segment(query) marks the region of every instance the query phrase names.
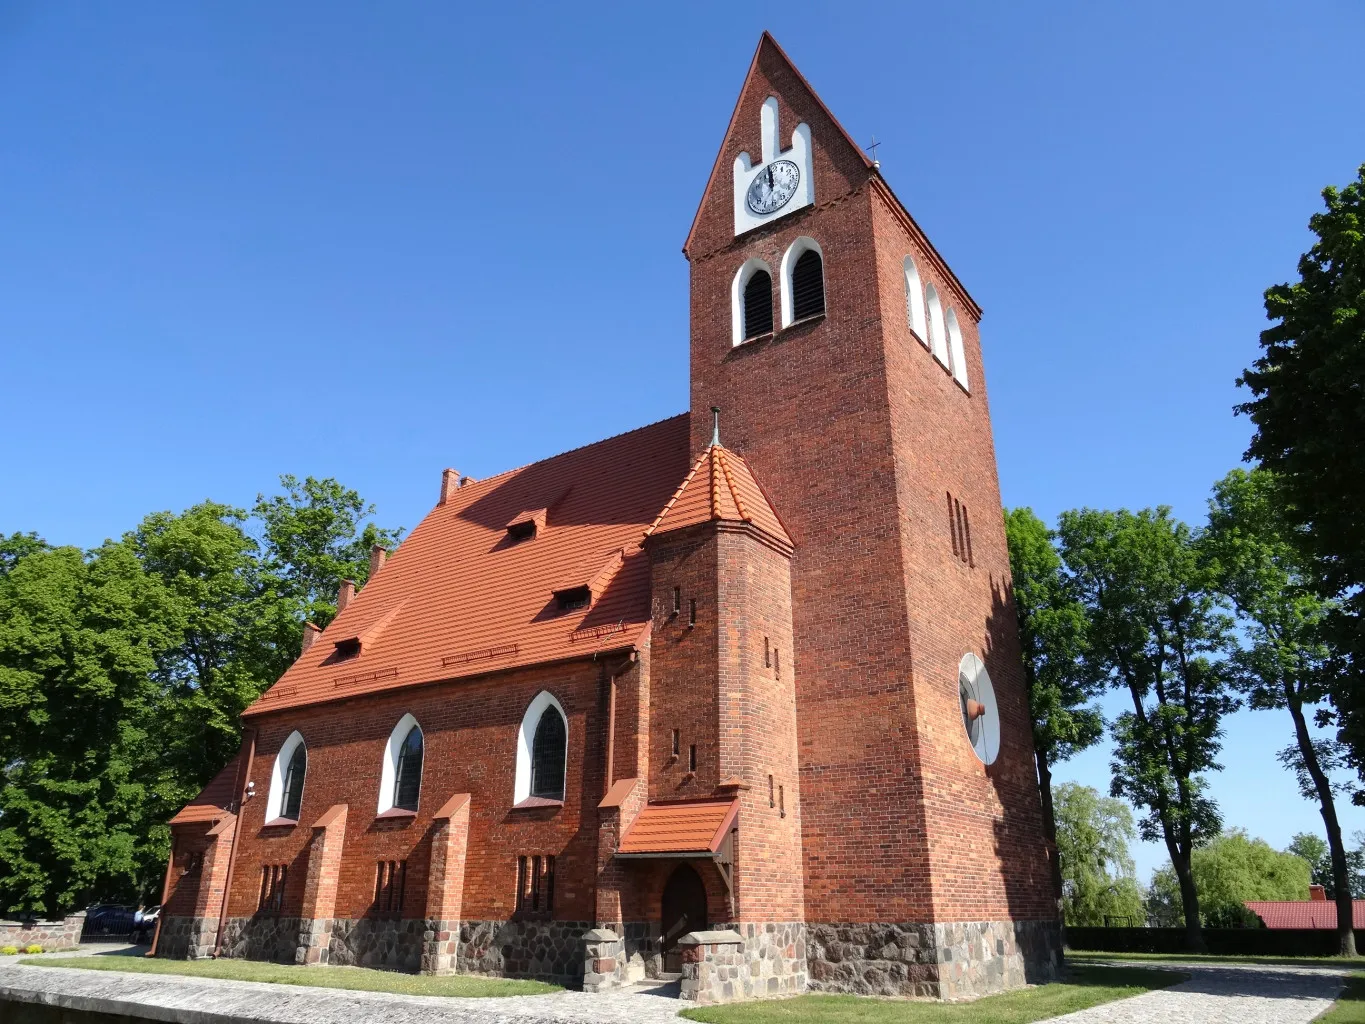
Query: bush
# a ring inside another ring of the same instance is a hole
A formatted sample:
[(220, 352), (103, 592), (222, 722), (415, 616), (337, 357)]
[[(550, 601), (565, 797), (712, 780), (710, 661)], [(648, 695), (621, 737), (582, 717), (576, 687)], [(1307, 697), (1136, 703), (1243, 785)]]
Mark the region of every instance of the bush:
[(24, 951), (27, 954), (39, 954), (43, 952), (43, 946), (36, 944), (29, 944)]
[(11, 945), (11, 946), (0, 947), (0, 955), (16, 955), (19, 951), (17, 947)]

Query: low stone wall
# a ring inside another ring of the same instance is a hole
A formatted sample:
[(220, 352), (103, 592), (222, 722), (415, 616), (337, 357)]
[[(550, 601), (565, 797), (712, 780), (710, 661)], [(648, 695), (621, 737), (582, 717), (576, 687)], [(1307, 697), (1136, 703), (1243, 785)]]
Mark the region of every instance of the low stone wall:
[(795, 995), (805, 991), (808, 982), (806, 954), (806, 926), (799, 922), (780, 923), (747, 923), (717, 930), (690, 933), (679, 940), (683, 963), (680, 995), (704, 1005), (751, 999)]
[(290, 964), (295, 963), (300, 930), (308, 923), (299, 918), (258, 915), (251, 917), (228, 918), (224, 931), (221, 955), (227, 957), (268, 961)]
[(78, 947), (87, 914), (81, 911), (70, 915), (59, 921), (26, 920), (22, 921), (0, 920), (0, 947), (13, 946), (20, 948), (35, 944), (48, 950)]
[(194, 959), (212, 956), (214, 948), (218, 922), (216, 918), (193, 917), (165, 917), (161, 923), (161, 928), (157, 941), (157, 956), (170, 959)]
[(416, 972), (421, 968), (425, 922), (417, 919), (336, 919), (332, 923), (328, 963), (332, 965), (374, 967)]
[(457, 968), (460, 973), (473, 973), (544, 980), (577, 986), (583, 979), (584, 935), (593, 927), (587, 922), (543, 921), (466, 921), (461, 924)]
[(1060, 929), (1055, 921), (1000, 922), (836, 924), (811, 925), (809, 931), (810, 987), (817, 990), (867, 995), (959, 998), (988, 994), (1055, 979), (1061, 967)]

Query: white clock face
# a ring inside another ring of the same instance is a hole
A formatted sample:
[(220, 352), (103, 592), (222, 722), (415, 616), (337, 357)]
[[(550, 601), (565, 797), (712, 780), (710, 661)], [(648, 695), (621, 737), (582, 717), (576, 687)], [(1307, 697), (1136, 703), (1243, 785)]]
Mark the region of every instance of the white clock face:
[(796, 163), (789, 160), (778, 160), (772, 162), (758, 173), (747, 191), (746, 204), (755, 214), (764, 215), (772, 213), (783, 207), (794, 195), (800, 182), (800, 171)]

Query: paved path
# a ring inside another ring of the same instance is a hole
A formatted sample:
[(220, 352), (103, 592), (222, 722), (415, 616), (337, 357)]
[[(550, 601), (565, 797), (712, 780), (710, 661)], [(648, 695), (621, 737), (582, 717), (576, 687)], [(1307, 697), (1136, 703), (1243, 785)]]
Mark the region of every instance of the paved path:
[(542, 995), (489, 998), (427, 997), (176, 976), (76, 970), (0, 963), (0, 1002), (13, 997), (76, 1009), (125, 1014), (139, 1018), (183, 1024), (238, 1024), (268, 1022), (282, 1024), (490, 1024), (680, 1024), (676, 1011), (690, 1004), (676, 998), (676, 985), (669, 991), (643, 986), (597, 995), (566, 991)]
[[(543, 995), (482, 999), (410, 996), (185, 977), (57, 969), (0, 962), (0, 1002), (9, 994), (71, 1008), (130, 1014), (143, 1019), (194, 1024), (434, 1024), (679, 1024), (676, 1012), (685, 1005), (671, 991), (640, 987), (598, 995), (567, 991)], [(1140, 967), (1167, 966), (1192, 974), (1190, 982), (1053, 1019), (1056, 1024), (1306, 1024), (1327, 1009), (1344, 986), (1342, 971), (1333, 968), (1195, 964), (1184, 965), (1143, 962)]]
[(1327, 1010), (1344, 986), (1343, 971), (1333, 968), (1219, 964), (1172, 964), (1143, 961), (1131, 965), (1145, 967), (1170, 967), (1192, 975), (1190, 980), (1179, 985), (1054, 1018), (1055, 1024), (1305, 1024)]

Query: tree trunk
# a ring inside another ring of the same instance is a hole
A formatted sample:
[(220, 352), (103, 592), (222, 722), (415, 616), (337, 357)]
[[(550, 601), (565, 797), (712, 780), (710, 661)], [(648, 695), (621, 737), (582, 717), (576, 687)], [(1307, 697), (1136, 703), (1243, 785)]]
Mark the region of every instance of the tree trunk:
[(1188, 952), (1203, 953), (1206, 949), (1201, 930), (1197, 889), (1194, 882), (1188, 856), (1176, 843), (1168, 841), (1167, 846), (1179, 884), (1185, 921), (1185, 947)]
[(1316, 755), (1303, 713), (1301, 702), (1291, 683), (1286, 683), (1289, 710), (1293, 719), (1300, 753), (1317, 793), (1330, 851), (1337, 913), (1337, 931), (1340, 956), (1356, 957), (1356, 947), (1353, 924), (1353, 894), (1350, 889), (1349, 871), (1330, 782), (1323, 771)]
[(1065, 922), (1063, 908), (1063, 883), (1059, 852), (1057, 846), (1055, 812), (1051, 784), (1052, 778), (1046, 753), (1041, 747), (1035, 750), (1037, 764), (1039, 787), (1046, 838), (1049, 845), (1049, 855), (1055, 899), (1062, 933), (1063, 945), (1065, 944)]

